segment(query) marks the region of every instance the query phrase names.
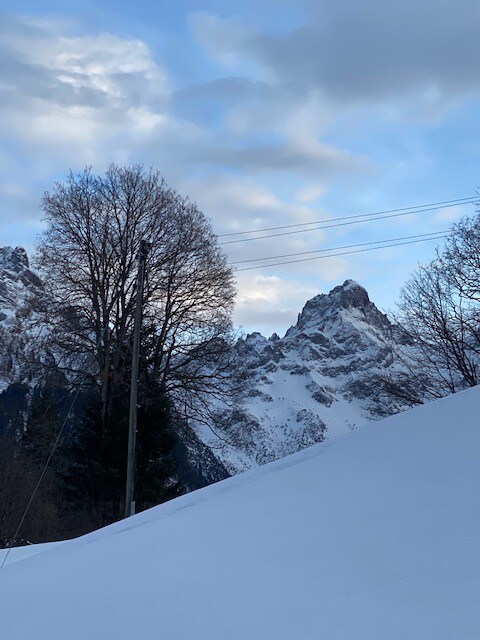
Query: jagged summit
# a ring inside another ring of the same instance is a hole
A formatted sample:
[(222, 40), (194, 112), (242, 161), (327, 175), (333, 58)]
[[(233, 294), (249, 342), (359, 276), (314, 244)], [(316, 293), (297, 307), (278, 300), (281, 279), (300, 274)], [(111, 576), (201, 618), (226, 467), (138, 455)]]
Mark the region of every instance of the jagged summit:
[(211, 445), (224, 465), (233, 473), (283, 456), (330, 437), (341, 434), (362, 421), (388, 415), (404, 408), (383, 397), (377, 378), (392, 366), (392, 335), (395, 328), (371, 301), (365, 288), (350, 278), (326, 294), (319, 294), (306, 303), (295, 324), (280, 339), (275, 333), (268, 339), (255, 331), (237, 344), (240, 366), (239, 376), (250, 384), (248, 397), (242, 406), (238, 405), (229, 417), (224, 410), (217, 426), (219, 432), (224, 431), (226, 441), (234, 442), (232, 447), (225, 446), (219, 451), (206, 431), (200, 429), (198, 437)]
[(365, 288), (353, 280), (346, 280), (342, 285), (338, 285), (327, 294), (320, 294), (308, 301), (305, 305), (301, 315), (312, 310), (319, 312), (324, 312), (333, 308), (337, 309), (353, 307), (360, 308), (365, 308), (371, 304), (368, 294)]
[(42, 286), (41, 280), (38, 277), (29, 267), (29, 262), (26, 250), (20, 246), (13, 248), (9, 246), (0, 247), (0, 321), (14, 317), (24, 304), (27, 295)]
[(296, 324), (287, 331), (286, 336), (291, 336), (301, 331), (323, 331), (332, 327), (334, 322), (348, 322), (363, 321), (370, 325), (386, 329), (391, 325), (385, 315), (381, 313), (370, 299), (366, 289), (355, 281), (348, 278), (342, 285), (337, 286), (327, 294), (319, 294), (308, 301), (299, 315)]
[(29, 262), (26, 250), (20, 246), (13, 248), (9, 246), (0, 247), (0, 270), (7, 269), (11, 271), (19, 272), (26, 268), (29, 268)]
[(352, 307), (365, 308), (371, 304), (368, 294), (365, 288), (353, 280), (349, 279), (342, 284), (330, 291), (327, 297), (331, 299), (335, 299), (335, 303), (344, 308)]

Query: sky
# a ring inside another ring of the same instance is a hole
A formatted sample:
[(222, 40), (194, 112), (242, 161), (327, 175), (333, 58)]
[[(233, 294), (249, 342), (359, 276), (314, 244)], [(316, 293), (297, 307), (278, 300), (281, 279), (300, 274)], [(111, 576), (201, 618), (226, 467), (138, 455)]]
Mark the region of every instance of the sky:
[[(23, 245), (31, 252), (42, 227), (41, 196), (69, 173), (90, 165), (100, 174), (112, 161), (123, 165), (140, 163), (157, 168), (170, 185), (199, 204), (222, 243), (254, 236), (224, 236), (229, 233), (340, 218), (347, 216), (475, 196), (480, 182), (477, 169), (480, 146), (480, 44), (480, 4), (475, 0), (405, 0), (401, 3), (388, 0), (209, 0), (106, 1), (0, 0), (0, 245)], [(284, 334), (308, 299), (352, 278), (364, 286), (380, 310), (393, 309), (400, 290), (417, 264), (434, 258), (436, 242), (429, 242), (236, 272), (238, 291), (235, 322), (247, 331)], [(221, 246), (237, 269), (263, 264), (243, 261), (446, 231), (464, 215), (474, 214), (474, 204), (461, 204), (429, 212)]]

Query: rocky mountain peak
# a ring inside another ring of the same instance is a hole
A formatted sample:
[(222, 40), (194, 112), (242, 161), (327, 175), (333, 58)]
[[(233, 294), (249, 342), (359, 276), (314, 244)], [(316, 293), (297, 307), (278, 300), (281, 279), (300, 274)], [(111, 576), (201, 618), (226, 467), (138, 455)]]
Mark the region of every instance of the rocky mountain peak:
[(245, 337), (245, 342), (248, 346), (255, 347), (263, 347), (267, 343), (267, 339), (263, 335), (258, 332), (254, 332), (249, 334)]
[[(187, 452), (202, 477), (219, 479), (222, 473), (234, 473), (297, 451), (311, 444), (342, 433), (363, 421), (392, 413), (402, 407), (384, 401), (376, 376), (388, 372), (393, 363), (391, 343), (392, 325), (370, 300), (366, 290), (354, 280), (347, 280), (326, 294), (317, 295), (306, 303), (295, 326), (290, 328), (283, 338), (274, 333), (269, 339), (254, 331), (237, 342), (235, 363), (232, 372), (239, 381), (246, 381), (245, 397), (229, 408), (222, 404), (212, 408), (213, 426), (197, 423), (192, 426), (193, 434), (185, 445)], [(22, 327), (28, 326), (28, 314), (42, 297), (42, 282), (30, 268), (27, 255), (22, 247), (2, 247), (0, 251), (0, 392), (14, 382), (18, 381), (47, 357), (34, 332), (25, 331)]]
[(368, 294), (365, 288), (363, 287), (354, 280), (348, 279), (343, 284), (336, 287), (326, 296), (331, 299), (338, 307), (345, 308), (355, 307), (357, 308), (364, 309), (371, 304)]
[(306, 303), (295, 325), (281, 338), (274, 333), (268, 340), (256, 332), (237, 342), (239, 378), (248, 382), (244, 401), (236, 405), (234, 411), (229, 413), (223, 406), (219, 412), (216, 429), (225, 435), (220, 449), (209, 432), (200, 427), (198, 437), (207, 443), (211, 442), (221, 462), (233, 473), (297, 451), (306, 446), (343, 433), (361, 422), (390, 414), (402, 408), (402, 403), (385, 398), (379, 380), (393, 366), (392, 337), (395, 327), (370, 299), (366, 289), (350, 278), (326, 294), (319, 294)]
[(327, 294), (319, 294), (308, 301), (299, 315), (297, 324), (288, 331), (287, 336), (308, 328), (323, 332), (326, 326), (330, 326), (338, 319), (343, 320), (356, 318), (374, 326), (386, 328), (391, 325), (385, 315), (381, 313), (370, 299), (366, 289), (353, 280), (347, 279), (342, 285), (338, 285)]
[(25, 302), (26, 296), (30, 293), (42, 287), (42, 283), (36, 274), (30, 270), (28, 256), (24, 248), (19, 246), (15, 248), (8, 246), (4, 247), (0, 247), (0, 322), (15, 315)]
[(327, 294), (319, 294), (308, 301), (299, 315), (296, 326), (288, 330), (287, 334), (299, 329), (304, 329), (308, 325), (318, 329), (326, 323), (331, 322), (333, 316), (337, 316), (343, 309), (347, 309), (354, 308), (364, 310), (372, 304), (369, 299), (367, 291), (360, 285), (352, 280), (346, 280), (343, 284), (336, 287)]
[(29, 263), (27, 253), (23, 247), (18, 246), (14, 248), (8, 246), (4, 247), (0, 247), (0, 270), (6, 269), (18, 273), (24, 269), (29, 267)]

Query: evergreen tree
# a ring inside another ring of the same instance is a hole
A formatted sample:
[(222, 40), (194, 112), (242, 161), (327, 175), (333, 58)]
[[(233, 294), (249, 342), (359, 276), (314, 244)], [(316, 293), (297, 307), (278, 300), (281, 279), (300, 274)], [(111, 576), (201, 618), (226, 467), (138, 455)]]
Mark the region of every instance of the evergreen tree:
[[(118, 382), (112, 390), (107, 424), (102, 415), (102, 399), (98, 389), (92, 389), (84, 414), (73, 441), (68, 449), (69, 465), (62, 477), (67, 498), (78, 513), (86, 517), (89, 529), (104, 526), (122, 518), (124, 513), (128, 432), (129, 394), (128, 385)], [(177, 464), (175, 453), (177, 437), (173, 428), (170, 404), (153, 379), (143, 375), (140, 387), (140, 405), (138, 411), (138, 433), (136, 499), (137, 512), (177, 496), (183, 491), (177, 476)]]
[[(54, 390), (47, 385), (43, 388), (37, 388), (28, 402), (26, 393), (19, 405), (23, 410), (12, 417), (9, 423), (9, 436), (6, 432), (0, 439), (0, 538), (4, 544), (18, 544), (28, 542), (39, 542), (58, 539), (68, 535), (68, 526), (62, 516), (64, 505), (61, 498), (60, 481), (58, 470), (61, 465), (61, 448), (58, 448), (43, 476), (42, 482), (37, 489), (35, 498), (16, 536), (17, 528), (22, 520), (25, 509), (44, 469), (59, 429), (64, 419), (62, 404), (67, 398), (66, 390)], [(18, 393), (20, 389), (16, 389), (19, 398), (23, 397)]]

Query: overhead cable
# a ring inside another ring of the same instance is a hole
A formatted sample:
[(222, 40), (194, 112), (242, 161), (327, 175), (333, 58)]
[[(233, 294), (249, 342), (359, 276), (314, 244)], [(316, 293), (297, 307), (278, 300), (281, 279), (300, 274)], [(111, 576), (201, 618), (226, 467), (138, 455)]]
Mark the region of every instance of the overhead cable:
[(385, 244), (381, 246), (377, 246), (361, 249), (357, 249), (313, 257), (295, 260), (285, 261), (264, 265), (259, 265), (237, 269), (236, 272), (246, 271), (263, 268), (304, 262), (335, 257), (371, 251), (387, 248), (414, 244), (449, 237), (445, 235), (438, 236), (390, 244)]
[(384, 244), (384, 243), (407, 240), (411, 240), (419, 238), (426, 238), (430, 237), (433, 239), (438, 236), (438, 237), (443, 238), (448, 232), (448, 230), (439, 231), (430, 233), (399, 237), (376, 241), (326, 248), (316, 250), (270, 256), (266, 257), (254, 258), (231, 262), (230, 265), (234, 265), (255, 262), (265, 261), (283, 258), (291, 257), (314, 254), (353, 248)]
[[(312, 224), (321, 225), (311, 228), (305, 228), (253, 237), (231, 240), (219, 243), (219, 245), (226, 245), (252, 241), (297, 234), (326, 229), (346, 226), (379, 220), (394, 218), (439, 210), (451, 207), (456, 203), (457, 205), (473, 203), (478, 201), (478, 197), (463, 200), (451, 201), (447, 204), (422, 205), (413, 210), (413, 208), (396, 210), (389, 210), (395, 213), (390, 213), (387, 211), (368, 214), (361, 214), (333, 219), (320, 221), (313, 223), (301, 223), (304, 224)], [(256, 231), (238, 232), (241, 233), (253, 233)], [(291, 227), (290, 225), (283, 227), (278, 227), (278, 229)], [(337, 222), (340, 220), (346, 220), (346, 222)], [(296, 228), (299, 225), (291, 225)]]

